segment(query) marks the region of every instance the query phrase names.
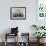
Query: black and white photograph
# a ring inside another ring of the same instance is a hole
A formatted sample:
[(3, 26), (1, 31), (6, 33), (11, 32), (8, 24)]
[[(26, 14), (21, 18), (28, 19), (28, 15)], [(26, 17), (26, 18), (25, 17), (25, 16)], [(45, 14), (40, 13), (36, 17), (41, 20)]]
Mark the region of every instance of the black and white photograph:
[(26, 19), (26, 7), (11, 7), (10, 10), (10, 19), (13, 20), (22, 20)]

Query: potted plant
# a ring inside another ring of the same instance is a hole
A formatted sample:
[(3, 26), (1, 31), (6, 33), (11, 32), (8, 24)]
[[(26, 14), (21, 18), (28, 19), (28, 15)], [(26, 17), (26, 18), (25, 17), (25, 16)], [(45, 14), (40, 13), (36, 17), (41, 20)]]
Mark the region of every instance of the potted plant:
[(38, 42), (41, 43), (40, 41), (42, 38), (46, 38), (43, 36), (46, 36), (45, 34), (46, 34), (45, 32), (35, 32), (33, 35), (36, 37)]
[(31, 26), (37, 30), (41, 29), (45, 29), (45, 26), (41, 26), (33, 25)]
[(36, 29), (37, 30), (38, 30), (38, 26), (36, 25), (32, 25), (32, 27)]

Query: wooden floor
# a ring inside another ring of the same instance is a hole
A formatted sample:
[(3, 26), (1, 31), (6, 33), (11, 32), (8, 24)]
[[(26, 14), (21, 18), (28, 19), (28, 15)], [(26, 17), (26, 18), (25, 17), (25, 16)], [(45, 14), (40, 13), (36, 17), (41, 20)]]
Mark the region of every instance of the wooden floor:
[[(15, 46), (15, 43), (10, 42), (9, 44), (8, 42), (8, 46)], [(30, 46), (37, 46), (37, 43), (32, 42), (31, 44), (30, 42)], [(4, 45), (3, 41), (2, 44), (0, 41), (0, 46), (4, 46)], [(46, 46), (46, 44), (45, 42), (44, 45), (41, 46)]]

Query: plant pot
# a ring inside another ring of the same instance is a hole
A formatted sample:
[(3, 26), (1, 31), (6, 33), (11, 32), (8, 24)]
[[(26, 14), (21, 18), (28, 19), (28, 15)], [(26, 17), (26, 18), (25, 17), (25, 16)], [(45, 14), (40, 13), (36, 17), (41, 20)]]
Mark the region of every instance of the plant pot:
[(36, 41), (40, 44), (43, 43), (45, 39), (39, 39)]
[(44, 43), (44, 40), (46, 39), (40, 39), (40, 43)]
[(40, 43), (40, 39), (37, 39), (37, 43)]

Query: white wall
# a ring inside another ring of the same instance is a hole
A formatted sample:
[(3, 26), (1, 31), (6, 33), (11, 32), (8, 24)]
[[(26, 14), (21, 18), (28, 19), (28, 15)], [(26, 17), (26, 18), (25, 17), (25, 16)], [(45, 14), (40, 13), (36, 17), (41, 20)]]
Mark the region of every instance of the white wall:
[[(9, 29), (8, 31), (6, 30), (12, 27), (17, 27), (15, 26), (19, 27), (19, 31), (22, 32), (29, 32), (32, 37), (32, 32), (33, 32), (31, 28), (32, 23), (33, 24), (36, 24), (36, 0), (0, 0), (0, 34), (1, 34), (7, 31), (8, 33)], [(26, 7), (26, 20), (10, 20), (10, 7)]]
[[(29, 29), (32, 24), (36, 24), (36, 0), (15, 0), (17, 1), (13, 0), (2, 0), (4, 1), (1, 0), (0, 3), (0, 31), (1, 29), (0, 33), (4, 32), (4, 29), (8, 29), (9, 28), (18, 26), (19, 27), (19, 31), (22, 32), (28, 32), (32, 30), (29, 30)], [(26, 20), (10, 20), (10, 7), (26, 7)]]

